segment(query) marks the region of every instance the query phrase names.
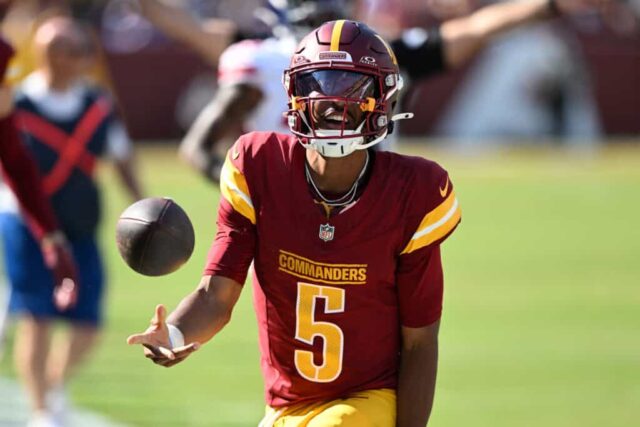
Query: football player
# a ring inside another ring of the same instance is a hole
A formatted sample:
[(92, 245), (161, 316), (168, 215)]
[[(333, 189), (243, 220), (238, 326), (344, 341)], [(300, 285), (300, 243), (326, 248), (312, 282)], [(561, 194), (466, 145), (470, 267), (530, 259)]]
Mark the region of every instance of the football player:
[(128, 337), (128, 344), (143, 344), (146, 357), (165, 368), (181, 362), (215, 336), (229, 320), (251, 267), (267, 408), (261, 426), (425, 426), (430, 413), (435, 389), (439, 323), (442, 307), (443, 280), (440, 245), (457, 227), (462, 214), (448, 172), (432, 161), (372, 149), (386, 137), (391, 123), (410, 115), (393, 113), (396, 98), (403, 85), (394, 53), (380, 36), (361, 22), (341, 20), (323, 24), (300, 42), (283, 79), (290, 102), (287, 121), (290, 133), (256, 132), (241, 136), (227, 154), (221, 177), (222, 196), (218, 212), (218, 232), (210, 250), (203, 277), (195, 291), (185, 297), (169, 317), (163, 305), (158, 305), (148, 330)]

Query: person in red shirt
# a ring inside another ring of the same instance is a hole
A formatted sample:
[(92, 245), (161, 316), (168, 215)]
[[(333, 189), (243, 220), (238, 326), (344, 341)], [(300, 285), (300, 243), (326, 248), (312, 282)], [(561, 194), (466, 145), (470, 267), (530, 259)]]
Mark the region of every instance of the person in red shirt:
[(221, 198), (218, 214), (218, 229), (200, 285), (167, 318), (164, 306), (158, 305), (151, 325), (145, 332), (128, 337), (128, 344), (143, 344), (146, 356), (161, 366), (174, 366), (214, 336), (227, 323), (251, 267), (267, 410), (261, 426), (424, 426), (430, 414), (435, 387), (439, 321), (442, 309), (443, 279), (440, 245), (457, 227), (462, 214), (448, 173), (433, 161), (371, 149), (388, 135), (396, 121), (412, 117), (408, 114), (393, 114), (396, 97), (403, 85), (394, 52), (378, 34), (360, 22), (341, 20), (325, 23), (302, 40), (283, 79), (290, 101), (287, 121), (292, 134), (256, 132), (243, 135), (229, 150), (221, 174)]

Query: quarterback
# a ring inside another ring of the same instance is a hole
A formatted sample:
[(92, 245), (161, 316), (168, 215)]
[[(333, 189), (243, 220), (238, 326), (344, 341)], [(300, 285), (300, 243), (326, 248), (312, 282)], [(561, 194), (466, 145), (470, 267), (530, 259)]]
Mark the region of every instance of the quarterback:
[(447, 172), (431, 160), (371, 150), (391, 132), (395, 121), (412, 116), (392, 113), (402, 83), (394, 53), (381, 37), (362, 23), (343, 20), (324, 23), (301, 41), (283, 78), (289, 101), (288, 123), (291, 133), (255, 132), (243, 136), (229, 149), (221, 176), (221, 200), (218, 213), (218, 228), (200, 284), (168, 317), (162, 304), (158, 306), (148, 330), (128, 337), (129, 344), (143, 344), (145, 355), (158, 365), (171, 366), (182, 361), (227, 324), (251, 268), (267, 409), (261, 426), (332, 426), (363, 427), (424, 426), (428, 420), (434, 396), (437, 361), (437, 338), (442, 306), (443, 281), (440, 245), (460, 223), (460, 207)]

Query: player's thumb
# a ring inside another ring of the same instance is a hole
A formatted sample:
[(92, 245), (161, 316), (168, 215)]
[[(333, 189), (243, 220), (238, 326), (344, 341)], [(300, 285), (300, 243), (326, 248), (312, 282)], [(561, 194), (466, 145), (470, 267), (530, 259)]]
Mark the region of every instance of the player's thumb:
[(144, 333), (140, 334), (136, 334), (132, 335), (127, 338), (127, 344), (131, 345), (140, 344), (144, 344), (148, 342), (147, 338), (148, 334), (147, 333)]

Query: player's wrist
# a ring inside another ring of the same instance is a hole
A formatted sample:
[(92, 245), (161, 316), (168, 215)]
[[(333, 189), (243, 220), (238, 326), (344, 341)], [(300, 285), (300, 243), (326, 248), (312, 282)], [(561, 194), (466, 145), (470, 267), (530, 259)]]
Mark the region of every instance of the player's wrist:
[(169, 340), (171, 349), (184, 346), (185, 342), (184, 335), (177, 326), (167, 323), (167, 325), (169, 336)]

